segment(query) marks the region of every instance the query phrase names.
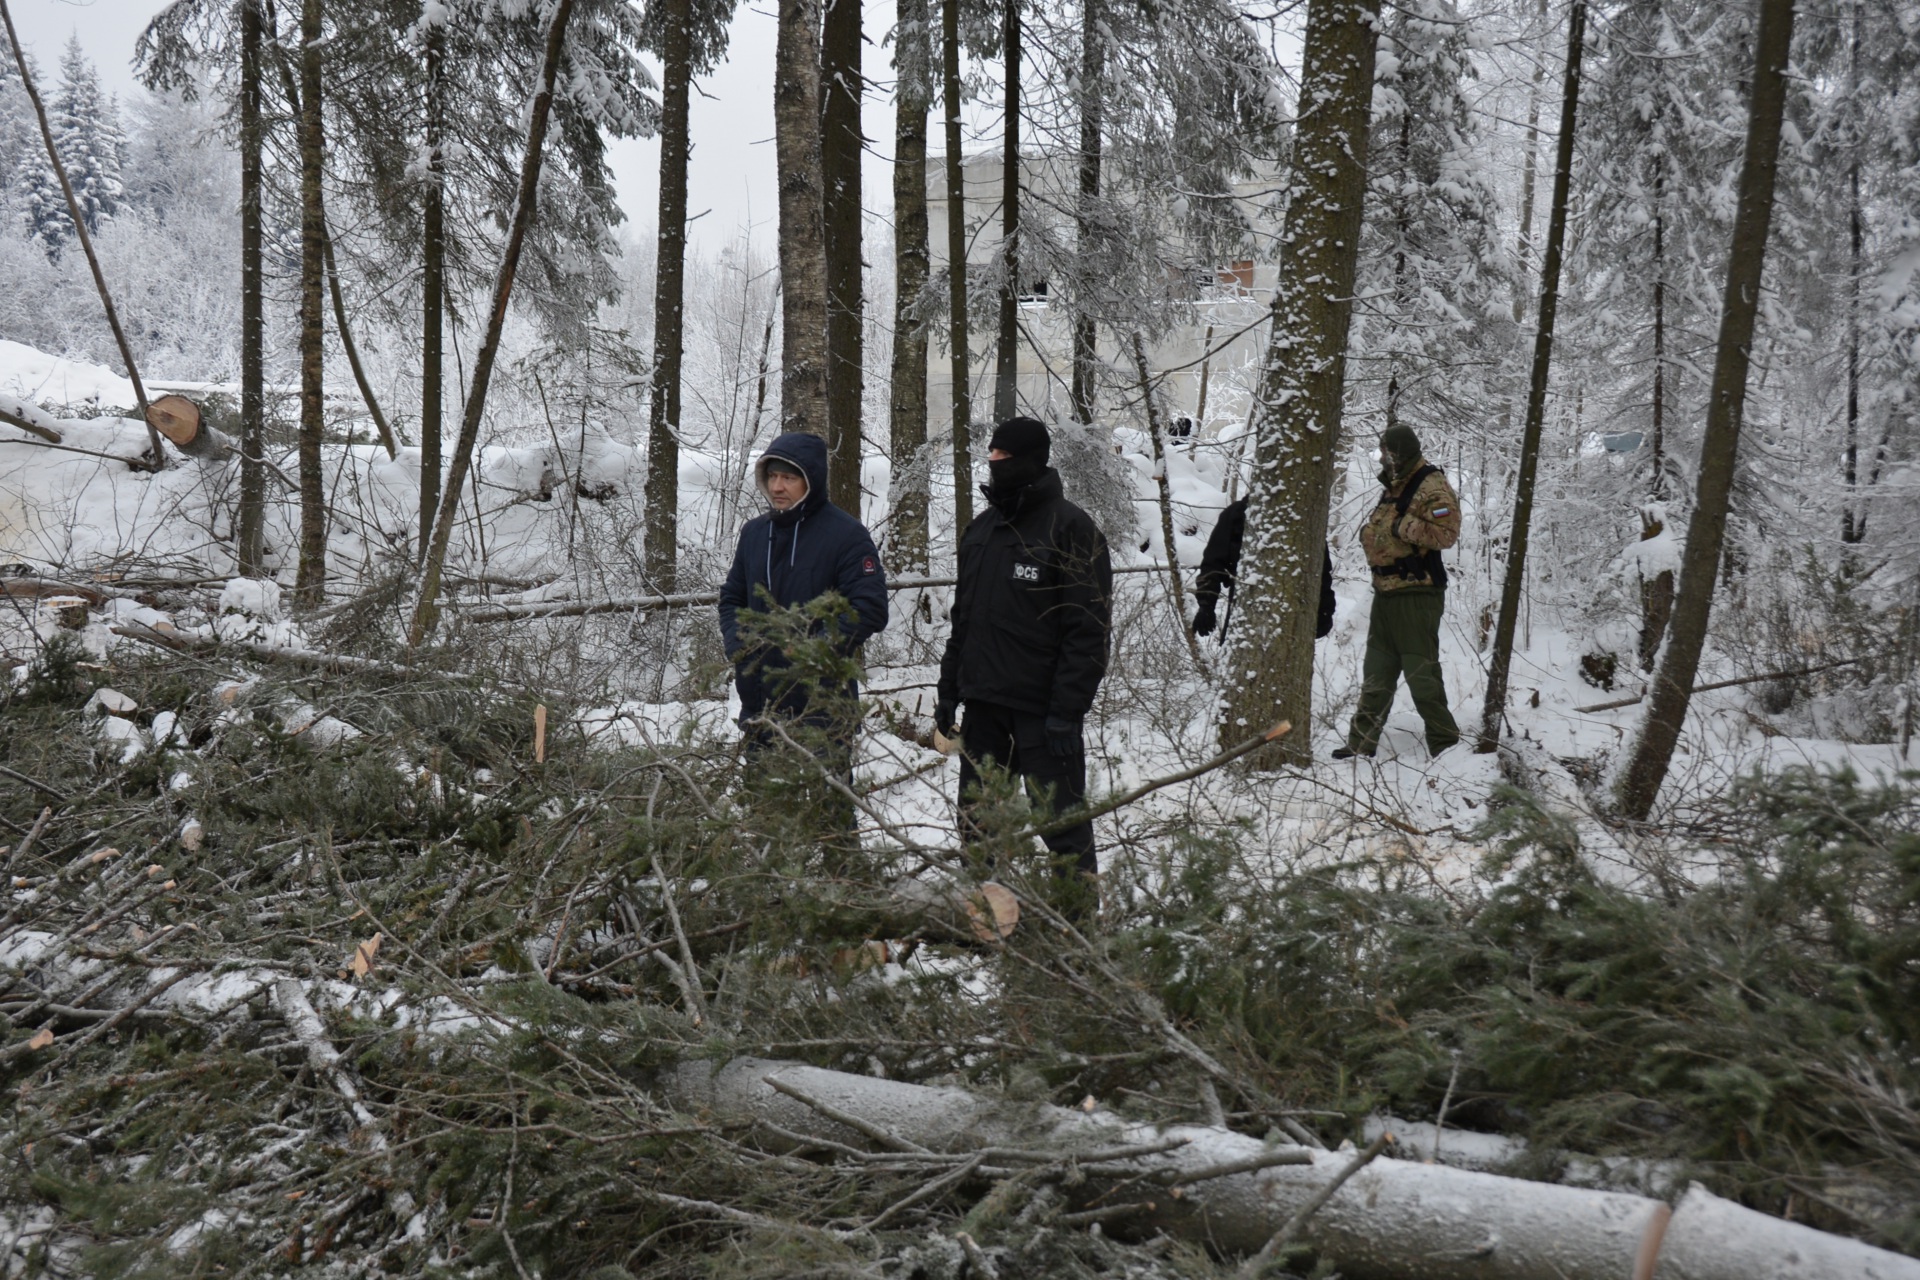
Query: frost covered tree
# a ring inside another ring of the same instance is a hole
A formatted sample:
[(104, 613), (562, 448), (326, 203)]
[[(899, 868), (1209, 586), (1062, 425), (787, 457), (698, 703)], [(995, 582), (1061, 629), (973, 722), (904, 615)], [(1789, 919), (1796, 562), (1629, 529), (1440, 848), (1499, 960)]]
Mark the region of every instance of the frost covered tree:
[(1346, 354), (1366, 190), (1369, 130), (1380, 12), (1379, 0), (1311, 0), (1307, 21), (1299, 119), (1289, 186), (1280, 277), (1273, 304), (1272, 333), (1258, 393), (1254, 474), (1241, 579), (1242, 624), (1234, 636), (1220, 734), (1229, 747), (1282, 719), (1298, 730), (1269, 751), (1264, 764), (1310, 761), (1312, 670), (1319, 576), (1345, 393)]
[[(102, 91), (97, 72), (82, 50), (76, 36), (71, 37), (62, 58), (57, 86), (48, 103), (49, 122), (83, 220), (93, 233), (111, 221), (125, 203), (121, 173), (121, 152), (124, 142), (117, 102)], [(57, 177), (40, 147), (22, 148), (17, 173), (21, 217), (27, 234), (55, 259), (72, 238), (71, 215)]]
[(1496, 224), (1497, 195), (1481, 121), (1469, 98), (1477, 77), (1465, 22), (1449, 0), (1421, 0), (1394, 8), (1387, 16), (1377, 74), (1362, 282), (1360, 326), (1355, 343), (1386, 427), (1410, 415), (1420, 429), (1482, 422), (1493, 414), (1494, 394), (1477, 370), (1496, 362), (1512, 330), (1496, 316), (1512, 287)]

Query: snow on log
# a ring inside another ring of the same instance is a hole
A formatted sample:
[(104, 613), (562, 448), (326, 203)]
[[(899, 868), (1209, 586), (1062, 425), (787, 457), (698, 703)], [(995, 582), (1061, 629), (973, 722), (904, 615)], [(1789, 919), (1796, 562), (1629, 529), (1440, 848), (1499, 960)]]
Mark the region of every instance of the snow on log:
[[(1299, 1237), (1353, 1280), (1721, 1280), (1822, 1280), (1843, 1276), (1875, 1280), (1920, 1280), (1920, 1262), (1734, 1206), (1695, 1189), (1675, 1214), (1661, 1201), (1631, 1194), (1560, 1186), (1431, 1164), (1379, 1159), (1357, 1173), (1309, 1220)], [(1231, 1253), (1254, 1254), (1305, 1204), (1352, 1163), (1350, 1153), (1299, 1150), (1299, 1162), (1248, 1169), (1276, 1156), (1276, 1147), (1220, 1127), (1135, 1125), (1112, 1115), (987, 1098), (962, 1090), (863, 1077), (788, 1061), (737, 1059), (727, 1064), (683, 1063), (664, 1083), (674, 1103), (733, 1121), (760, 1121), (791, 1133), (867, 1147), (876, 1135), (946, 1153), (1013, 1146), (1056, 1155), (1121, 1146), (1181, 1144), (1119, 1163), (1085, 1167), (1086, 1179), (1073, 1193), (1076, 1207), (1138, 1204), (1137, 1212), (1109, 1220), (1108, 1231), (1155, 1229)]]
[(0, 392), (0, 421), (16, 427), (49, 443), (60, 444), (64, 437), (57, 424), (51, 417), (29, 401), (5, 392)]
[(1815, 1276), (1840, 1280), (1920, 1280), (1920, 1261), (1751, 1210), (1716, 1196), (1695, 1182), (1687, 1191), (1675, 1210), (1659, 1253), (1658, 1280), (1812, 1280)]
[(232, 439), (206, 423), (198, 404), (178, 394), (167, 394), (152, 402), (148, 409), (148, 422), (186, 456), (212, 461), (225, 460), (237, 451)]

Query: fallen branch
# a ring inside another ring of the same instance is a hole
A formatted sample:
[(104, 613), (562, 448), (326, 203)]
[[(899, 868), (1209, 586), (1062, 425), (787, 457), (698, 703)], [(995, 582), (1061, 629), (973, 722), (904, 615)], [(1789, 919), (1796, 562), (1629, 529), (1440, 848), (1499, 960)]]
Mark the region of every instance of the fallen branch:
[(0, 393), (0, 421), (16, 427), (52, 444), (61, 444), (64, 438), (51, 419), (30, 404), (5, 393)]
[[(1869, 655), (1825, 663), (1802, 669), (1770, 672), (1693, 686), (1691, 693), (1705, 692), (1775, 680), (1798, 678), (1871, 660)], [(1573, 713), (1585, 714), (1623, 708), (1643, 702), (1647, 695), (1643, 693), (1628, 698), (1572, 708)]]
[[(707, 591), (583, 601), (571, 600), (498, 604), (467, 610), (460, 615), (465, 622), (478, 623), (575, 617), (617, 613), (645, 612), (666, 609), (718, 604), (718, 591)], [(888, 591), (916, 590), (957, 585), (957, 579), (950, 576), (917, 576), (888, 580)], [(1115, 567), (1115, 575), (1163, 572), (1167, 566), (1159, 565)]]
[(1102, 817), (1167, 787), (1211, 773), (1288, 734), (1291, 728), (1290, 722), (1282, 721), (1263, 733), (1250, 738), (1202, 763), (1150, 781), (1092, 806), (1076, 808), (1030, 830), (1027, 835), (1048, 835)]

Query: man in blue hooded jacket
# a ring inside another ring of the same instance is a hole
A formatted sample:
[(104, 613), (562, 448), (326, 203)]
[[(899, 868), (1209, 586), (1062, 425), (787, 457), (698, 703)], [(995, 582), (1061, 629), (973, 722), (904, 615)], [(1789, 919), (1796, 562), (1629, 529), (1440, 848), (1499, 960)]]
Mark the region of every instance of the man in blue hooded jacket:
[[(835, 619), (842, 651), (849, 653), (888, 624), (888, 601), (884, 571), (870, 533), (856, 518), (828, 501), (828, 455), (825, 440), (805, 433), (786, 433), (775, 439), (755, 465), (755, 477), (772, 510), (745, 523), (732, 566), (719, 594), (719, 620), (727, 655), (733, 662), (749, 750), (756, 753), (778, 740), (770, 731), (751, 722), (770, 714), (826, 730), (833, 748), (835, 773), (846, 773), (850, 767), (853, 721), (816, 708), (808, 715), (808, 686), (786, 675), (790, 658), (777, 647), (742, 634), (741, 614), (802, 605), (833, 592), (846, 602)], [(857, 690), (851, 680), (844, 689), (849, 705)]]

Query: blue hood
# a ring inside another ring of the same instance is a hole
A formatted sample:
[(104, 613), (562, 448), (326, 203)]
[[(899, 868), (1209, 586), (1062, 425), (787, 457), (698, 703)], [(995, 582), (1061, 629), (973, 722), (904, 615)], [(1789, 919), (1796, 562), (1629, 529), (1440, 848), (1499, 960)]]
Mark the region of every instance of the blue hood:
[(754, 467), (756, 484), (765, 493), (765, 464), (770, 459), (784, 460), (799, 468), (807, 479), (808, 491), (802, 501), (788, 513), (775, 513), (787, 517), (783, 524), (793, 519), (803, 519), (817, 512), (828, 500), (828, 453), (825, 439), (808, 433), (790, 432), (778, 436), (768, 447)]

